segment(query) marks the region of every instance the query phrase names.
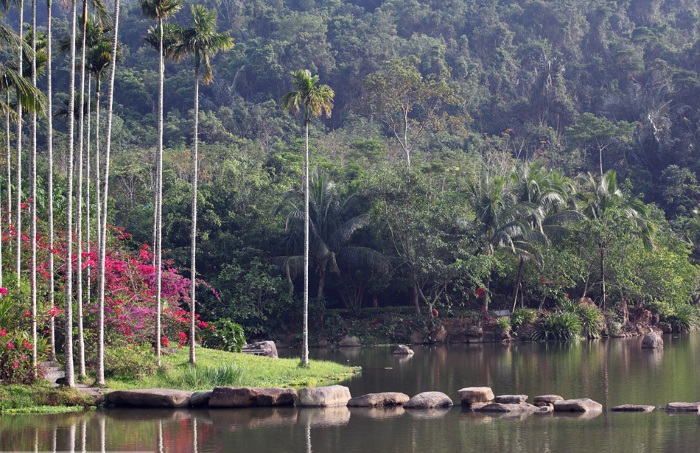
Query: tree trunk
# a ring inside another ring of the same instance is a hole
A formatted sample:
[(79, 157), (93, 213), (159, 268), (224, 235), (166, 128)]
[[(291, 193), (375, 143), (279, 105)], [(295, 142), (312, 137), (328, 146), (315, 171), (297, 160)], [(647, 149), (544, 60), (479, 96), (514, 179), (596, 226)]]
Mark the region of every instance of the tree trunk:
[(99, 294), (98, 323), (99, 327), (98, 334), (98, 347), (97, 384), (104, 385), (104, 320), (106, 253), (106, 242), (107, 208), (111, 142), (111, 134), (113, 113), (115, 70), (116, 70), (118, 35), (119, 16), (120, 0), (115, 0), (114, 11), (114, 22), (111, 57), (110, 68), (111, 66), (110, 77), (107, 117), (105, 163), (104, 189), (102, 195), (102, 201), (101, 224), (98, 230), (101, 243), (99, 249), (100, 256), (99, 271)]
[(412, 300), (416, 314), (421, 315), (419, 295), (419, 287), (415, 273), (413, 270), (411, 274), (412, 288)]
[[(52, 0), (47, 0), (47, 42), (46, 46), (47, 52), (47, 133), (48, 169), (48, 234), (49, 250), (54, 250), (54, 211), (53, 188), (53, 169), (54, 165), (53, 146), (53, 125), (52, 120), (53, 116), (52, 91)], [(49, 304), (53, 310), (55, 303), (55, 270), (54, 253), (48, 253), (49, 279)], [(50, 316), (50, 357), (52, 361), (56, 361), (55, 328), (55, 321), (54, 316)]]
[(163, 23), (160, 17), (158, 21), (160, 34), (159, 45), (160, 60), (159, 73), (159, 95), (158, 106), (159, 110), (158, 127), (157, 162), (156, 187), (156, 202), (154, 209), (156, 212), (156, 222), (155, 226), (156, 232), (155, 251), (154, 249), (156, 274), (156, 307), (157, 312), (156, 319), (156, 356), (159, 367), (161, 363), (161, 340), (162, 332), (161, 328), (162, 292), (162, 187), (163, 178), (162, 173), (164, 114), (164, 67), (163, 44)]
[(310, 236), (309, 231), (309, 194), (309, 126), (310, 120), (308, 117), (308, 113), (305, 109), (305, 118), (304, 122), (305, 128), (305, 149), (304, 172), (304, 270), (303, 331), (302, 358), (301, 361), (303, 366), (309, 367), (309, 351), (308, 347), (309, 337), (308, 319), (309, 281), (309, 240)]
[[(17, 133), (16, 138), (17, 145), (16, 156), (16, 204), (15, 208), (16, 212), (16, 223), (15, 227), (16, 237), (16, 254), (15, 258), (16, 276), (16, 285), (19, 289), (21, 281), (21, 257), (22, 245), (21, 234), (22, 230), (21, 226), (22, 182), (21, 178), (22, 172), (22, 107), (19, 94), (17, 97), (17, 107), (16, 111), (18, 117), (16, 129)], [(19, 39), (18, 60), (18, 73), (21, 78), (23, 74), (23, 57), (22, 46), (24, 42), (23, 35), (23, 15), (24, 1), (20, 0), (18, 5), (19, 19), (19, 31), (18, 35)]]
[(600, 268), (602, 283), (602, 309), (604, 313), (606, 309), (606, 292), (605, 269), (605, 249), (601, 245), (600, 252)]
[(67, 200), (66, 211), (67, 220), (66, 229), (66, 253), (65, 258), (66, 268), (65, 272), (66, 276), (65, 286), (66, 290), (66, 314), (65, 337), (65, 372), (66, 386), (74, 387), (73, 338), (72, 332), (73, 326), (72, 312), (73, 290), (72, 285), (73, 275), (72, 263), (73, 199), (73, 181), (74, 139), (75, 118), (74, 113), (75, 106), (74, 95), (75, 88), (76, 32), (77, 10), (76, 1), (72, 0), (71, 5), (71, 49), (69, 101), (69, 132), (67, 190), (66, 196)]
[(195, 320), (196, 306), (195, 308), (196, 298), (196, 245), (197, 223), (198, 168), (198, 125), (199, 103), (198, 97), (199, 91), (199, 67), (195, 67), (195, 92), (194, 107), (195, 111), (194, 126), (194, 143), (192, 157), (193, 170), (192, 187), (192, 213), (191, 246), (190, 254), (191, 262), (191, 273), (190, 328), (190, 349), (189, 360), (192, 365), (196, 365), (195, 342), (195, 329), (196, 325)]
[[(86, 190), (86, 198), (85, 202), (86, 210), (86, 237), (85, 241), (87, 255), (91, 256), (92, 249), (91, 240), (91, 192), (92, 188), (91, 183), (91, 123), (91, 86), (92, 76), (88, 71), (87, 96), (87, 120), (86, 143)], [(91, 289), (92, 265), (87, 268), (87, 276), (86, 281), (87, 285), (86, 294), (86, 299), (89, 304), (91, 297)]]
[[(37, 114), (35, 108), (31, 115), (31, 182), (31, 251), (31, 310), (32, 318), (31, 322), (32, 326), (32, 365), (34, 376), (38, 376), (38, 349), (37, 344), (38, 340), (37, 323), (38, 312), (37, 307), (37, 204), (36, 195), (37, 197)], [(32, 0), (31, 6), (32, 24), (32, 48), (34, 55), (32, 59), (32, 84), (36, 87), (37, 83), (36, 46), (36, 0)]]
[(524, 259), (520, 256), (519, 262), (514, 293), (513, 304), (512, 313), (516, 309), (517, 301), (522, 280), (522, 273), (524, 266)]

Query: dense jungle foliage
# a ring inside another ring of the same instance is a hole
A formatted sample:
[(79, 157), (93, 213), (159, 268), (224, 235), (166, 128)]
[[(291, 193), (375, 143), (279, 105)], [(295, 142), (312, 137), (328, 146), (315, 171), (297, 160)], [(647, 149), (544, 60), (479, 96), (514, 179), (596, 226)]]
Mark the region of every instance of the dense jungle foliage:
[[(290, 72), (306, 68), (336, 92), (332, 117), (311, 122), (312, 204), (312, 316), (318, 326), (333, 308), (359, 312), (368, 307), (410, 307), (426, 316), (435, 308), (442, 315), (463, 310), (561, 307), (581, 297), (590, 297), (604, 310), (623, 305), (647, 307), (670, 319), (683, 307), (697, 303), (700, 226), (700, 166), (700, 5), (694, 0), (208, 0), (202, 4), (218, 12), (218, 30), (231, 32), (235, 47), (213, 58), (214, 81), (201, 87), (198, 275), (220, 293), (201, 296), (203, 319), (229, 318), (243, 325), (247, 336), (299, 331), (301, 278), (297, 258), (302, 249), (298, 214), (303, 163), (303, 123), (280, 108), (280, 99), (291, 87)], [(134, 234), (127, 242), (135, 249), (152, 240), (157, 124), (158, 53), (143, 39), (153, 21), (144, 17), (137, 1), (124, 4), (119, 33), (123, 59), (117, 62), (110, 223)], [(193, 81), (192, 57), (165, 65), (164, 257), (183, 270), (189, 265), (189, 248)], [(56, 99), (65, 101), (69, 67), (64, 53), (55, 59)], [(56, 150), (61, 169), (66, 167), (65, 121), (57, 118)], [(63, 8), (57, 8), (53, 31), (58, 38), (70, 32)], [(188, 4), (173, 20), (187, 26)], [(11, 10), (5, 20), (17, 20)]]

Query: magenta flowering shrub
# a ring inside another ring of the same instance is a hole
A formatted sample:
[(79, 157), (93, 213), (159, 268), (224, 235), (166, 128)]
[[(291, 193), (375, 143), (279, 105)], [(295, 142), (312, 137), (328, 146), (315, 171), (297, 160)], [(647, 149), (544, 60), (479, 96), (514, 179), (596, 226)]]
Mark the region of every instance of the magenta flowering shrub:
[(32, 366), (32, 360), (33, 346), (30, 341), (24, 334), (10, 333), (3, 329), (0, 329), (0, 379), (3, 384), (32, 384), (37, 379)]

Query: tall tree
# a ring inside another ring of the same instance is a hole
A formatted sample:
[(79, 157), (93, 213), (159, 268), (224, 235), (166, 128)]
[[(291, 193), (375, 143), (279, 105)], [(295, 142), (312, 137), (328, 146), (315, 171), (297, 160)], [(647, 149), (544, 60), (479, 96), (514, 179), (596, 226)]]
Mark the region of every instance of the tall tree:
[(194, 55), (194, 63), (195, 86), (194, 95), (194, 125), (192, 163), (192, 186), (191, 249), (190, 253), (191, 265), (191, 286), (190, 309), (191, 322), (190, 327), (190, 364), (196, 364), (195, 348), (196, 259), (197, 209), (198, 185), (198, 139), (199, 117), (199, 86), (200, 72), (203, 68), (202, 83), (208, 84), (213, 81), (211, 58), (219, 52), (231, 49), (233, 45), (233, 40), (227, 32), (217, 34), (216, 27), (216, 11), (208, 10), (201, 5), (191, 6), (192, 20), (192, 26), (182, 30), (182, 39), (178, 53)]
[(293, 91), (288, 92), (282, 97), (281, 102), (284, 109), (294, 114), (302, 112), (303, 116), (305, 135), (304, 182), (304, 285), (304, 297), (302, 361), (302, 366), (308, 366), (308, 323), (309, 249), (310, 245), (309, 236), (309, 127), (312, 117), (317, 117), (324, 113), (329, 118), (333, 107), (334, 91), (327, 85), (318, 85), (319, 75), (312, 76), (309, 70), (299, 70), (291, 74), (294, 87)]
[(161, 318), (162, 266), (162, 185), (163, 181), (162, 172), (164, 116), (164, 89), (165, 57), (173, 51), (173, 42), (167, 50), (164, 45), (165, 34), (163, 22), (174, 15), (182, 6), (181, 0), (142, 0), (141, 7), (142, 11), (145, 16), (158, 22), (156, 30), (151, 30), (150, 35), (156, 34), (158, 43), (156, 50), (159, 52), (159, 82), (158, 105), (158, 130), (156, 181), (156, 191), (154, 207), (154, 230), (155, 234), (154, 249), (154, 257), (156, 272), (156, 330), (155, 334), (156, 356), (159, 363), (161, 354)]
[(100, 244), (98, 249), (99, 257), (99, 284), (98, 307), (98, 358), (96, 383), (104, 386), (104, 322), (106, 271), (106, 241), (107, 219), (107, 203), (108, 195), (112, 124), (113, 118), (114, 88), (116, 65), (118, 54), (118, 33), (120, 0), (115, 0), (113, 18), (113, 31), (110, 62), (111, 66), (109, 86), (107, 119), (104, 176), (104, 188), (102, 194), (102, 209), (99, 221), (98, 236)]

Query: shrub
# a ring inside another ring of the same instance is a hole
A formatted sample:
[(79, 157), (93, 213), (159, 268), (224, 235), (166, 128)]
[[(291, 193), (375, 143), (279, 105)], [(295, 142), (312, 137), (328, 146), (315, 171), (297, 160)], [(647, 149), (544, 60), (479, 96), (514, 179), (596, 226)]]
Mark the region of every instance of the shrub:
[(674, 331), (681, 332), (689, 332), (693, 326), (694, 327), (697, 321), (698, 314), (695, 308), (686, 304), (674, 307), (671, 314), (665, 316), (665, 320), (672, 325)]
[(569, 341), (578, 338), (582, 332), (582, 328), (581, 321), (578, 316), (574, 313), (566, 311), (557, 311), (548, 314), (535, 324), (535, 332), (532, 337), (533, 340), (538, 341), (556, 340), (565, 341)]
[(233, 352), (240, 352), (246, 343), (243, 329), (239, 324), (235, 323), (229, 319), (222, 319), (211, 324), (211, 328), (205, 328), (202, 332), (202, 339), (203, 345), (209, 348)]
[(177, 376), (172, 379), (172, 383), (175, 387), (182, 388), (212, 388), (218, 386), (230, 386), (242, 383), (243, 370), (239, 367), (233, 364), (229, 364), (216, 367), (204, 367), (188, 366), (181, 375)]
[(508, 317), (501, 317), (497, 319), (496, 324), (496, 328), (498, 332), (503, 333), (509, 333), (511, 330), (511, 325), (510, 318)]
[(154, 354), (150, 346), (146, 345), (141, 346), (133, 344), (128, 344), (127, 346), (105, 348), (105, 376), (117, 376), (123, 379), (132, 380), (142, 379), (142, 378), (155, 375), (157, 368), (157, 362)]
[(584, 334), (589, 338), (597, 338), (599, 335), (604, 325), (604, 318), (600, 308), (593, 306), (580, 306), (577, 311), (577, 313), (580, 319)]
[[(33, 346), (31, 343), (31, 338), (26, 333), (8, 332), (0, 328), (0, 380), (4, 385), (13, 384), (23, 384), (30, 385), (34, 383), (38, 378), (42, 378), (40, 368), (35, 375), (35, 371), (32, 365)], [(46, 342), (40, 339), (38, 346), (39, 353), (45, 350)]]
[(526, 308), (519, 308), (514, 311), (511, 315), (510, 320), (510, 324), (513, 330), (518, 330), (522, 325), (531, 323), (535, 320), (537, 316), (537, 312), (534, 310)]

